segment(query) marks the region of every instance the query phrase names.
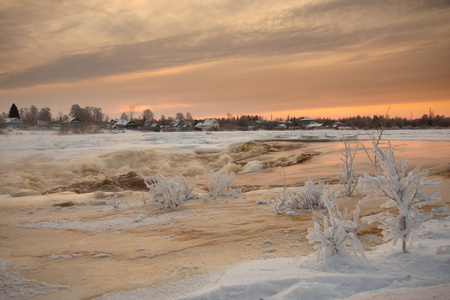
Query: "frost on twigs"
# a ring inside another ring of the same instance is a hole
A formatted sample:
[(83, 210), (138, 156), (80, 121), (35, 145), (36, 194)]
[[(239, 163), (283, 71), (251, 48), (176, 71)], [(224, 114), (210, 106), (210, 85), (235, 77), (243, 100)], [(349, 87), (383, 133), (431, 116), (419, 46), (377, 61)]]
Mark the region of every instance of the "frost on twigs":
[[(125, 200), (120, 198), (120, 194), (118, 193), (114, 193), (116, 194), (110, 195), (110, 197), (109, 202), (114, 209), (117, 209), (120, 205), (122, 203), (126, 204), (128, 207), (136, 213), (136, 212), (132, 206)], [(95, 200), (98, 201), (100, 200)]]
[(354, 162), (358, 148), (358, 144), (353, 151), (350, 145), (344, 139), (345, 151), (341, 151), (342, 156), (341, 159), (342, 163), (340, 165), (340, 171), (335, 173), (335, 177), (339, 180), (342, 186), (342, 190), (344, 197), (351, 197), (355, 191), (358, 192), (357, 187), (359, 176), (358, 171), (354, 167)]
[(365, 267), (371, 267), (366, 257), (362, 246), (355, 234), (357, 224), (350, 220), (345, 220), (340, 217), (338, 208), (336, 204), (336, 193), (329, 193), (321, 198), (328, 211), (328, 216), (321, 214), (314, 214), (314, 228), (309, 228), (307, 238), (310, 244), (315, 244), (313, 248), (317, 250), (316, 254), (318, 259), (326, 262), (333, 255), (338, 255), (344, 259), (349, 263)]
[(117, 209), (119, 206), (121, 202), (119, 197), (118, 193), (114, 193), (116, 194), (111, 195), (109, 200), (111, 205), (114, 209)]
[[(367, 222), (359, 222), (360, 207), (356, 204), (356, 209), (349, 212), (347, 207), (344, 208), (344, 211), (340, 211), (338, 205), (335, 200), (336, 198), (337, 191), (331, 192), (327, 187), (327, 195), (322, 197), (327, 197), (330, 201), (331, 205), (327, 206), (327, 212), (331, 210), (334, 216), (340, 221), (346, 222), (343, 224), (350, 225), (345, 227), (346, 232), (353, 232), (356, 238), (361, 229), (367, 225)], [(324, 227), (323, 220), (325, 219), (325, 215), (321, 212), (317, 210), (313, 210), (313, 220), (318, 223), (322, 228)], [(351, 221), (347, 223), (346, 221)]]
[(295, 210), (296, 210), (326, 209), (321, 199), (323, 187), (323, 183), (321, 181), (315, 185), (311, 179), (305, 182), (305, 186), (296, 190), (289, 192), (286, 186), (286, 175), (283, 176), (284, 181), (284, 185), (282, 191), (273, 195), (274, 199), (273, 203), (277, 214), (295, 214)]
[(211, 174), (210, 178), (206, 181), (207, 193), (206, 199), (216, 200), (219, 204), (220, 199), (228, 197), (238, 198), (241, 193), (241, 189), (233, 189), (232, 186), (234, 179), (234, 175), (226, 170), (221, 169), (215, 175), (214, 170), (211, 170)]
[(286, 173), (284, 167), (283, 170), (283, 177), (282, 175), (283, 181), (283, 188), (281, 192), (282, 193), (276, 193), (273, 195), (274, 199), (273, 201), (274, 207), (278, 215), (279, 214), (286, 214), (287, 211), (289, 207), (288, 206), (288, 197), (290, 197), (290, 195), (287, 189), (286, 184)]
[(288, 198), (290, 195), (285, 185), (280, 193), (276, 193), (273, 195), (274, 199), (273, 204), (274, 202), (274, 207), (278, 215), (279, 214), (286, 214), (286, 213), (288, 209)]
[[(162, 175), (157, 173), (154, 177), (148, 177), (144, 180), (146, 185), (149, 190), (151, 197), (158, 208), (162, 208), (177, 209), (181, 203), (189, 200), (195, 197), (194, 192), (196, 183), (195, 181), (191, 187), (186, 179), (180, 174), (178, 180), (166, 180)], [(145, 204), (147, 200), (143, 200)]]
[(370, 223), (377, 222), (382, 224), (378, 227), (382, 229), (383, 239), (386, 241), (393, 239), (395, 244), (398, 240), (402, 240), (402, 252), (407, 253), (406, 245), (408, 241), (412, 242), (414, 231), (420, 227), (423, 223), (431, 219), (436, 215), (448, 214), (446, 207), (443, 207), (426, 212), (420, 209), (425, 204), (433, 203), (442, 200), (436, 197), (440, 190), (428, 192), (423, 190), (440, 186), (440, 180), (430, 180), (424, 179), (428, 172), (419, 172), (421, 165), (418, 166), (413, 170), (407, 173), (409, 161), (405, 161), (401, 158), (396, 162), (395, 156), (390, 141), (388, 144), (388, 148), (385, 152), (374, 142), (373, 153), (380, 162), (382, 172), (377, 176), (369, 176), (367, 173), (360, 181), (366, 191), (372, 189), (377, 194), (365, 197), (363, 201), (367, 201), (377, 199), (384, 199), (387, 201), (381, 206), (384, 208), (395, 208), (395, 213), (389, 211), (366, 217), (362, 219)]
[(148, 198), (146, 197), (144, 191), (142, 194), (141, 200), (143, 203), (145, 207), (147, 204)]
[(315, 185), (313, 181), (309, 178), (305, 183), (304, 187), (292, 192), (290, 196), (290, 201), (288, 205), (291, 209), (305, 210), (318, 209), (325, 209), (325, 206), (321, 199), (323, 191), (323, 184), (324, 183), (320, 182)]

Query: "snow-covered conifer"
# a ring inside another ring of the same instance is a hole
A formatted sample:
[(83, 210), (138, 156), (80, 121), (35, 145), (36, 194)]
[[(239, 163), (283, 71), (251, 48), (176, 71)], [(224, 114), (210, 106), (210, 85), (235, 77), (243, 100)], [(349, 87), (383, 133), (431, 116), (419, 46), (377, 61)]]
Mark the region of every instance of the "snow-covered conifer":
[(335, 172), (335, 176), (340, 182), (342, 186), (343, 195), (346, 197), (352, 197), (353, 193), (358, 190), (356, 188), (358, 183), (359, 175), (357, 171), (354, 167), (354, 162), (358, 148), (358, 144), (352, 152), (351, 145), (344, 140), (345, 151), (341, 151), (342, 156), (341, 159), (342, 163), (340, 165), (340, 172)]
[(440, 180), (430, 180), (424, 179), (428, 172), (419, 172), (421, 165), (418, 166), (413, 170), (407, 173), (409, 161), (405, 161), (401, 158), (396, 162), (395, 156), (390, 141), (388, 144), (388, 148), (385, 152), (373, 141), (374, 146), (373, 151), (375, 155), (380, 162), (382, 170), (379, 176), (370, 176), (367, 174), (359, 180), (366, 191), (374, 188), (376, 195), (367, 196), (363, 201), (367, 201), (375, 199), (387, 199), (386, 203), (381, 206), (385, 208), (395, 208), (393, 212), (389, 211), (366, 217), (362, 219), (370, 223), (377, 222), (381, 223), (380, 227), (385, 241), (393, 239), (395, 244), (398, 240), (402, 240), (402, 250), (405, 254), (407, 251), (406, 246), (409, 238), (412, 243), (413, 232), (422, 225), (422, 223), (433, 218), (434, 215), (448, 213), (445, 207), (427, 212), (419, 209), (424, 205), (442, 200), (436, 197), (440, 190), (430, 192), (423, 191), (429, 187), (440, 187)]
[(366, 258), (363, 248), (361, 244), (354, 233), (358, 224), (350, 220), (342, 220), (338, 215), (338, 209), (336, 203), (336, 193), (329, 193), (322, 196), (322, 200), (328, 211), (328, 216), (321, 214), (314, 214), (314, 228), (309, 228), (307, 238), (310, 244), (315, 244), (313, 248), (317, 250), (317, 256), (319, 260), (327, 261), (332, 255), (338, 255), (345, 259), (347, 262), (366, 267), (371, 266)]

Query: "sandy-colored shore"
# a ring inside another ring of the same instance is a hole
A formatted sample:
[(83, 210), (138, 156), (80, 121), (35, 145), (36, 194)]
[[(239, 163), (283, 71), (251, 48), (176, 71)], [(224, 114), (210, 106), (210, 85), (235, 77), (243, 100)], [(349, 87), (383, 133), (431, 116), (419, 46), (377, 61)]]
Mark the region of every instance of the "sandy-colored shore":
[[(18, 296), (28, 288), (48, 293), (32, 299), (89, 299), (109, 292), (139, 288), (174, 280), (182, 277), (225, 268), (236, 263), (267, 257), (280, 256), (293, 256), (311, 253), (312, 247), (306, 241), (307, 228), (312, 226), (311, 212), (300, 212), (295, 216), (278, 216), (270, 205), (256, 205), (256, 198), (267, 199), (277, 192), (283, 181), (281, 169), (274, 167), (257, 172), (236, 174), (235, 184), (248, 191), (238, 199), (225, 199), (219, 202), (199, 199), (185, 203), (176, 211), (163, 211), (150, 204), (144, 206), (141, 200), (142, 192), (124, 191), (122, 198), (125, 202), (115, 209), (110, 205), (93, 205), (88, 202), (94, 199), (94, 193), (78, 194), (67, 192), (47, 195), (16, 197), (5, 195), (0, 196), (0, 258), (4, 263), (15, 262), (7, 271), (2, 271), (2, 279), (9, 280), (10, 288), (16, 288)], [(287, 157), (300, 151), (317, 154), (310, 159), (284, 168), (288, 186), (301, 186), (308, 177), (333, 183), (333, 175), (339, 163), (339, 152), (342, 148), (342, 143), (310, 143), (299, 148), (297, 144), (291, 143), (279, 151), (250, 158), (268, 161), (282, 155)], [(411, 167), (423, 162), (423, 168), (429, 170), (432, 177), (442, 179), (440, 196), (444, 201), (437, 206), (450, 203), (449, 142), (403, 142), (395, 143), (398, 157), (403, 156), (411, 161)], [(381, 241), (379, 231), (372, 226), (362, 232), (361, 238), (367, 250)], [(363, 203), (361, 217), (379, 211), (379, 202)], [(353, 209), (361, 197), (355, 197), (351, 200), (339, 200), (340, 207)], [(63, 200), (72, 200), (76, 205), (69, 207), (57, 207), (52, 204)], [(50, 294), (45, 286), (39, 286), (38, 282), (57, 287)], [(201, 175), (197, 193), (202, 194)], [(25, 279), (34, 281), (24, 283), (20, 281)], [(428, 155), (432, 146), (434, 155)], [(8, 288), (6, 283), (1, 288)]]

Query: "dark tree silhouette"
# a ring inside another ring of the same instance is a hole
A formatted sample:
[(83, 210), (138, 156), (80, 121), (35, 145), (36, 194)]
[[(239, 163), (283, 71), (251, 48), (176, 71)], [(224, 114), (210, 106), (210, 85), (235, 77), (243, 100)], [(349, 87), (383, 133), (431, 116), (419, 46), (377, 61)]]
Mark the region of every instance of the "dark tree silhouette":
[(9, 111), (9, 113), (8, 117), (11, 118), (16, 118), (20, 119), (20, 116), (19, 111), (16, 105), (13, 103)]

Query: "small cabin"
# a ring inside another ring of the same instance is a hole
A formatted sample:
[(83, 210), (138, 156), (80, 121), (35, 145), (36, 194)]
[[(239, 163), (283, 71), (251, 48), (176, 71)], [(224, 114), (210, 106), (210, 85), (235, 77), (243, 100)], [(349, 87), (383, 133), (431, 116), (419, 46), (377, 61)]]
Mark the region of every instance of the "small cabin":
[(112, 129), (137, 129), (137, 123), (131, 120), (119, 119), (112, 127)]
[(61, 124), (61, 130), (66, 131), (81, 131), (82, 129), (82, 124), (81, 120), (76, 117), (73, 117), (68, 119)]
[(210, 119), (207, 119), (202, 122), (198, 123), (195, 127), (199, 129), (206, 130), (218, 130), (219, 128), (219, 122), (214, 118)]
[(192, 129), (193, 125), (191, 121), (184, 120), (178, 119), (176, 119), (172, 121), (170, 125), (171, 126), (173, 130), (180, 131), (188, 131)]
[(24, 128), (24, 124), (25, 124), (23, 121), (16, 117), (12, 117), (14, 118), (6, 118), (4, 119), (4, 123), (5, 123), (7, 128), (10, 129), (17, 129)]

